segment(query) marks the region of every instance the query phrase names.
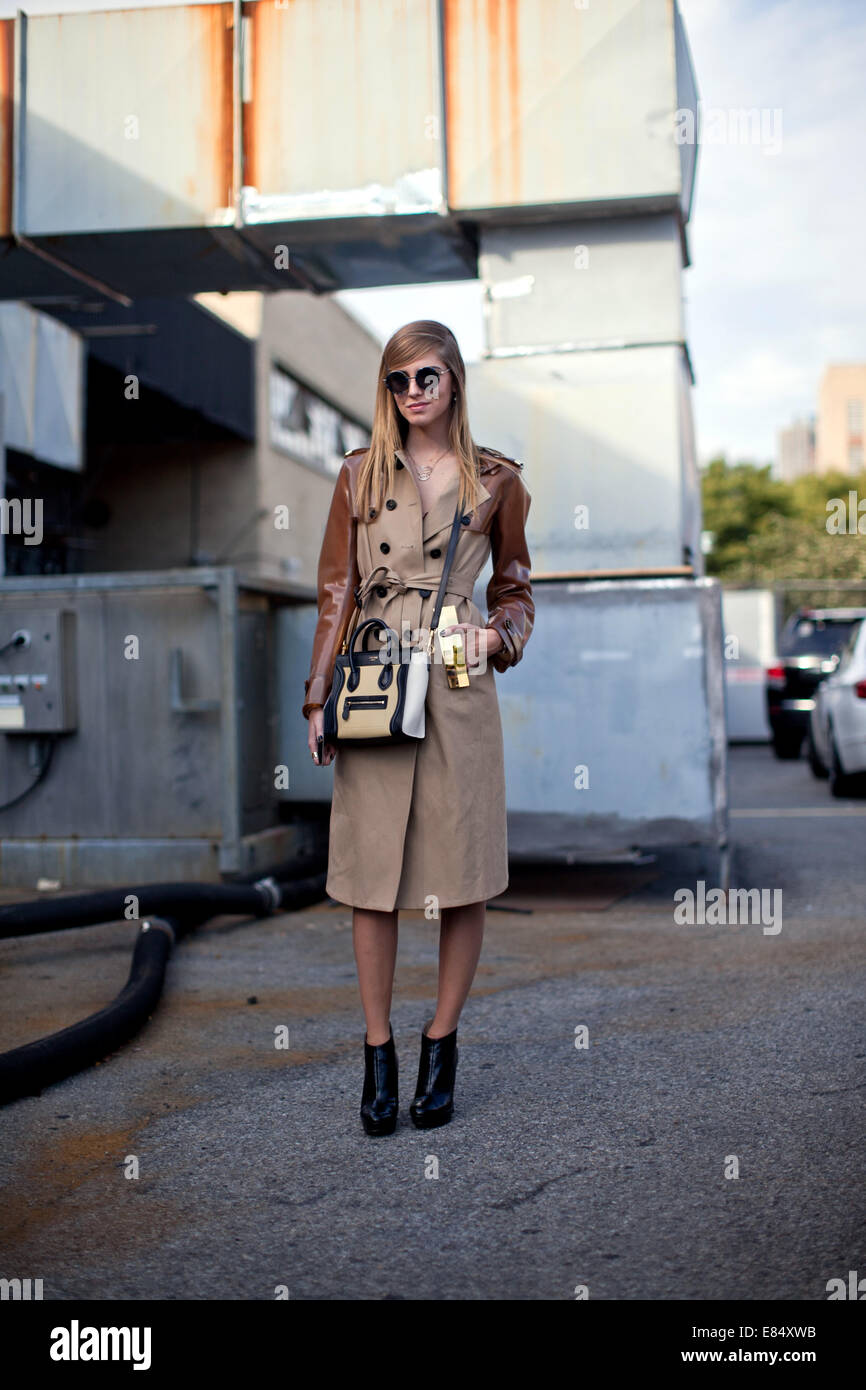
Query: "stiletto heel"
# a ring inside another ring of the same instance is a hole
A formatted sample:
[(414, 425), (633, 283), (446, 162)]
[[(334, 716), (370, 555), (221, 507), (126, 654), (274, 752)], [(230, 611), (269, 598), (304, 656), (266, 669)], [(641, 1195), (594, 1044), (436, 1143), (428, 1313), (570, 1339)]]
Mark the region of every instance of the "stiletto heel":
[(398, 1114), (398, 1065), (392, 1029), (389, 1023), (390, 1036), (386, 1044), (372, 1046), (364, 1041), (365, 1073), (360, 1114), (367, 1135), (377, 1136), (391, 1134), (396, 1126)]
[(453, 1114), (453, 1096), (458, 1056), (456, 1028), (452, 1033), (441, 1038), (430, 1039), (422, 1029), (418, 1078), (415, 1097), (410, 1107), (410, 1115), (415, 1127), (422, 1129), (437, 1127), (449, 1123)]

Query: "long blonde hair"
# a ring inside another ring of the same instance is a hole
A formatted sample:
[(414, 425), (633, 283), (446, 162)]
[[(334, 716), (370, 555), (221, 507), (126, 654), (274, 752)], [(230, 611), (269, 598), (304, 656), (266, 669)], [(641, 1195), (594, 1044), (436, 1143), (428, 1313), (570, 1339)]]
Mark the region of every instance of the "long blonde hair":
[(466, 379), (465, 366), (455, 336), (444, 324), (432, 320), (418, 320), (405, 325), (394, 333), (384, 347), (378, 375), (370, 446), (359, 470), (355, 498), (359, 518), (367, 524), (370, 520), (370, 508), (380, 511), (383, 501), (393, 490), (395, 467), (395, 450), (404, 446), (409, 433), (409, 424), (400, 413), (394, 396), (388, 391), (383, 379), (388, 372), (421, 357), (432, 349), (450, 370), (447, 380), (450, 393), (457, 398), (450, 407), (449, 443), (457, 458), (460, 481), (458, 497), (463, 511), (474, 509), (480, 499), (477, 483), (480, 465), (480, 453), (471, 436), (465, 390)]

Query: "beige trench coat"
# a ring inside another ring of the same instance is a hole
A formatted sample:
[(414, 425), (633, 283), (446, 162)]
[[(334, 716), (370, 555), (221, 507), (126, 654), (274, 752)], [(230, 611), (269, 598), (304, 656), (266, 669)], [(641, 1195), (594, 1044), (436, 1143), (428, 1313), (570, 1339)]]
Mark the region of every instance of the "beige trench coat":
[[(368, 748), (342, 745), (336, 753), (329, 833), (328, 894), (342, 904), (386, 911), (402, 908), (431, 910), (486, 900), (503, 892), (509, 883), (503, 737), (494, 672), (519, 662), (534, 619), (524, 527), (531, 499), (514, 461), (484, 450), (481, 468), (482, 499), (460, 532), (444, 603), (456, 605), (458, 621), (497, 627), (505, 646), (487, 659), (486, 670), (470, 668), (469, 687), (450, 689), (442, 659), (431, 662), (424, 739)], [(418, 487), (402, 451), (398, 451), (393, 495), (369, 524), (353, 524), (355, 573), (350, 574), (345, 545), (350, 489), (354, 486), (363, 449), (347, 456), (335, 489), (319, 566), (320, 614), (303, 712), (325, 700), (339, 644), (335, 616), (363, 602), (355, 623), (382, 616), (400, 637), (430, 627), (457, 499), (455, 478), (424, 516)], [(494, 573), (487, 590), (488, 617), (472, 601), (474, 584), (493, 549)], [(355, 598), (348, 604), (346, 590), (355, 580)]]

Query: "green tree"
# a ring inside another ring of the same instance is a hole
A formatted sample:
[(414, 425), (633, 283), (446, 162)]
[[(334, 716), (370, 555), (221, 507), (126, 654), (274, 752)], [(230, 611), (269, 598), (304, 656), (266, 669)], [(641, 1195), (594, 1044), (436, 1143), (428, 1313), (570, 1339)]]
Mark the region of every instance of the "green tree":
[[(706, 561), (707, 572), (730, 584), (769, 587), (789, 581), (816, 581), (815, 590), (793, 590), (790, 605), (861, 606), (866, 600), (866, 469), (859, 476), (840, 473), (804, 476), (788, 484), (770, 478), (770, 469), (742, 463), (729, 466), (723, 458), (714, 459), (704, 471), (702, 485), (705, 529), (715, 537)], [(848, 524), (838, 534), (829, 529), (833, 499), (840, 499)], [(823, 587), (818, 581), (864, 580), (863, 593)]]

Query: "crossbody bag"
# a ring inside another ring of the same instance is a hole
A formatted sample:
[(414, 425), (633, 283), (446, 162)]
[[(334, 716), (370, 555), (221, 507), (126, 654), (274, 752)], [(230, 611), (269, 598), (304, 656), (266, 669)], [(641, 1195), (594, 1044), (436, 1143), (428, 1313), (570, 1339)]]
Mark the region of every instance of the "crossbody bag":
[[(373, 746), (424, 738), (426, 697), (435, 636), (459, 535), (462, 518), (459, 501), (455, 513), (426, 648), (409, 652), (409, 661), (402, 660), (400, 638), (383, 618), (372, 618), (356, 623), (361, 604), (357, 605), (347, 634), (335, 662), (331, 689), (324, 707), (323, 736), (325, 741), (334, 745), (353, 744)], [(372, 651), (366, 649), (370, 632), (382, 632), (388, 636), (388, 647)], [(396, 651), (397, 659), (388, 659)]]

